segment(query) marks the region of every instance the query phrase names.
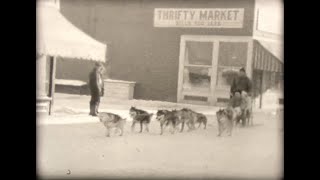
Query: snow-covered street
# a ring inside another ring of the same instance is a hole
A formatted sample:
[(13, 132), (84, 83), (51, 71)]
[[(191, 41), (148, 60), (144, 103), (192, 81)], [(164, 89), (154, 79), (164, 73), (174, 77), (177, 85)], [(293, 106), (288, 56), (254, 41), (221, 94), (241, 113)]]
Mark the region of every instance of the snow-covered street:
[[(280, 179), (282, 175), (282, 140), (283, 136), (282, 121), (274, 114), (262, 112), (254, 112), (254, 125), (246, 128), (236, 127), (232, 137), (217, 137), (217, 124), (214, 112), (207, 114), (208, 120), (208, 126), (206, 130), (202, 128), (189, 132), (170, 134), (168, 128), (161, 137), (159, 124), (154, 118), (150, 125), (150, 132), (138, 133), (139, 126), (136, 126), (136, 132), (130, 132), (131, 121), (126, 123), (124, 136), (120, 137), (115, 134), (109, 138), (105, 136), (105, 127), (99, 123), (97, 118), (89, 117), (85, 112), (79, 113), (75, 114), (57, 113), (51, 121), (60, 119), (61, 123), (43, 123), (38, 125), (38, 159), (38, 169), (41, 177), (68, 177), (73, 178), (81, 176), (90, 177), (116, 177), (131, 178), (166, 177), (189, 178), (211, 178), (215, 177), (228, 178), (257, 178)], [(114, 107), (121, 107), (114, 104), (113, 108), (124, 114), (129, 114), (127, 109)], [(75, 123), (62, 123), (68, 121), (68, 118), (74, 122), (86, 121), (79, 124)], [(102, 109), (110, 109), (109, 104), (104, 104)], [(150, 105), (150, 109), (160, 108)], [(202, 113), (210, 110), (203, 108)], [(57, 106), (63, 101), (57, 100)]]

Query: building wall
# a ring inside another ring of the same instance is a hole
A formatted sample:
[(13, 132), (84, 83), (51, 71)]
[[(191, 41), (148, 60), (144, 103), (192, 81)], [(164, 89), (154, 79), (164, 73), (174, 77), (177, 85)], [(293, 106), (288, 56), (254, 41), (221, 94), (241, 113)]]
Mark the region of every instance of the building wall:
[[(100, 41), (109, 44), (108, 48), (110, 67), (110, 78), (137, 82), (134, 94), (134, 99), (142, 99), (159, 100), (176, 102), (177, 98), (178, 71), (179, 65), (179, 52), (180, 36), (185, 34), (192, 35), (217, 35), (240, 36), (252, 36), (254, 9), (254, 0), (166, 0), (61, 0), (61, 13), (75, 25), (81, 29), (86, 33)], [(226, 29), (222, 28), (161, 28), (153, 27), (153, 18), (154, 8), (244, 8), (244, 24), (243, 28)], [(87, 81), (87, 74), (92, 67), (90, 63), (76, 62), (70, 63), (58, 60), (57, 73), (57, 78), (70, 79), (77, 79)]]

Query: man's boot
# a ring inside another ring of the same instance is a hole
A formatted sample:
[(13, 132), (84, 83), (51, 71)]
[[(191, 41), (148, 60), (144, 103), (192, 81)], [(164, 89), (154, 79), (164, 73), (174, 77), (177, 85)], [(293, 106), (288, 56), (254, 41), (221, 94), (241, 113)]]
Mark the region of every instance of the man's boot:
[(99, 113), (98, 109), (99, 111), (99, 106), (100, 102), (97, 102), (96, 105), (96, 107), (95, 111), (98, 115)]
[(246, 112), (245, 110), (242, 110), (242, 126), (245, 127), (246, 127), (246, 123), (247, 124), (246, 122), (247, 120), (246, 115), (247, 117)]
[(93, 115), (94, 113), (95, 107), (93, 103), (91, 101), (90, 103), (90, 111), (89, 115)]
[(99, 104), (97, 101), (94, 105), (93, 114), (92, 116), (98, 116), (98, 112)]

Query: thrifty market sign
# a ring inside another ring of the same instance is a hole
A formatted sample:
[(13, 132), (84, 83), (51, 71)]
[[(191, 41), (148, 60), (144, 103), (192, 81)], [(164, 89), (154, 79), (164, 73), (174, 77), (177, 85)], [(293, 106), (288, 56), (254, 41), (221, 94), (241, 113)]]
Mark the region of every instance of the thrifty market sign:
[(183, 9), (167, 8), (154, 8), (154, 27), (183, 27), (206, 28), (243, 28), (244, 9), (242, 8), (222, 9), (218, 8), (212, 9), (197, 9), (187, 8)]

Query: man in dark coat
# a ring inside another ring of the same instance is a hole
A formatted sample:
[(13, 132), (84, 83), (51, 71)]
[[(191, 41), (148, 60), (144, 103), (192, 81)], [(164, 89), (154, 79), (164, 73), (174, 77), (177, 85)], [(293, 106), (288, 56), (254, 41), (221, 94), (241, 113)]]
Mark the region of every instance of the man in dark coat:
[(251, 96), (252, 86), (252, 82), (247, 76), (244, 68), (241, 68), (239, 72), (239, 75), (233, 80), (230, 91), (231, 91), (231, 96), (234, 96), (236, 92), (240, 92), (242, 94), (244, 90), (249, 96)]
[(230, 105), (234, 108), (239, 106), (242, 112), (242, 123), (245, 127), (246, 123), (245, 119), (246, 115), (246, 109), (249, 108), (251, 100), (252, 84), (252, 82), (247, 76), (244, 68), (241, 68), (239, 72), (239, 75), (233, 80), (230, 91), (231, 95), (231, 98), (229, 104)]
[(90, 107), (90, 111), (89, 115), (96, 116), (98, 115), (98, 110), (100, 101), (100, 97), (104, 95), (104, 87), (103, 74), (104, 68), (102, 63), (96, 63), (94, 69), (90, 72), (89, 79), (89, 85), (91, 94)]

